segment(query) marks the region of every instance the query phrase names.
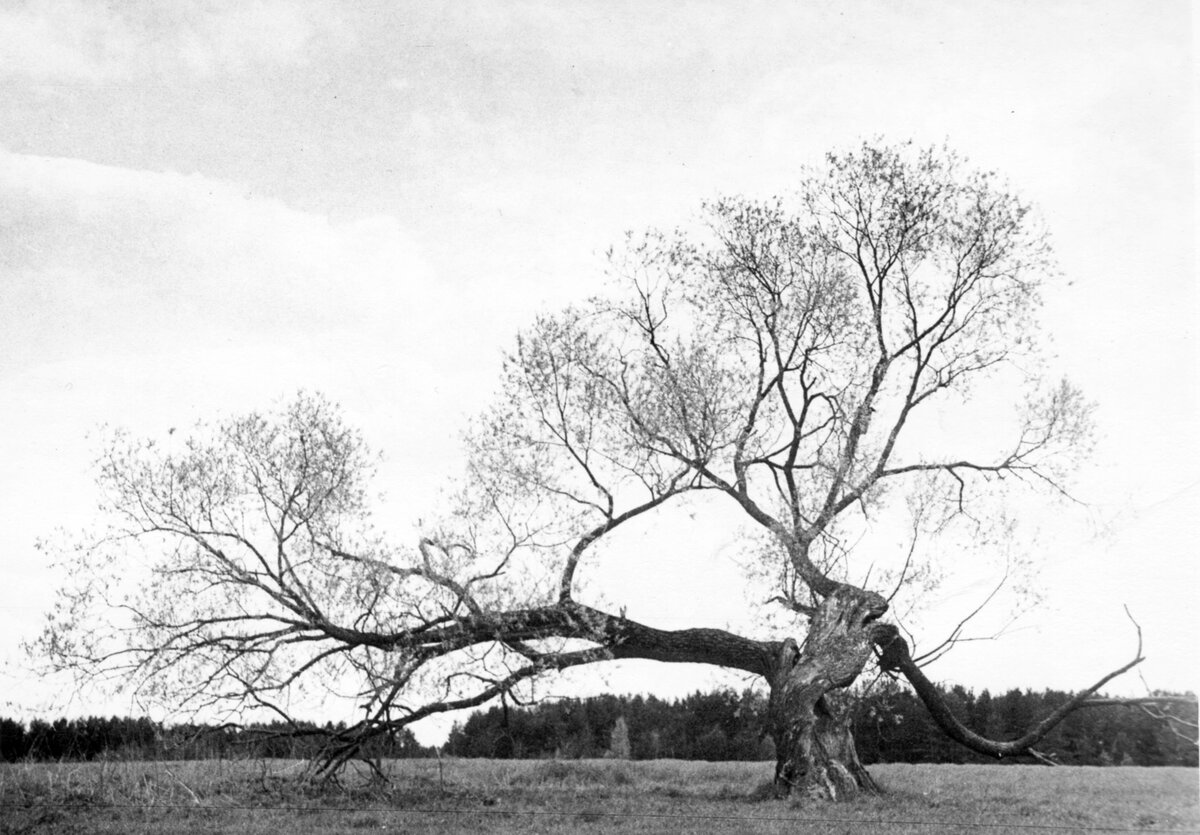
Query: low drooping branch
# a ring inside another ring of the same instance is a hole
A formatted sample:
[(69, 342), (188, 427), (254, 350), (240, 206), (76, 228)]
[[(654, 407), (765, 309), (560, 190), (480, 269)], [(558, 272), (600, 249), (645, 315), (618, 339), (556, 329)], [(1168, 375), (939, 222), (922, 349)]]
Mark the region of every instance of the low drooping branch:
[(1153, 699), (1116, 700), (1112, 699), (1097, 700), (1091, 699), (1105, 684), (1128, 671), (1143, 661), (1140, 628), (1138, 634), (1138, 649), (1131, 661), (1107, 674), (1092, 685), (1074, 696), (1036, 724), (1019, 738), (1006, 741), (989, 739), (967, 728), (944, 701), (935, 684), (928, 679), (913, 659), (907, 642), (893, 624), (876, 623), (872, 638), (877, 648), (880, 665), (886, 671), (900, 673), (908, 680), (940, 729), (957, 742), (978, 753), (997, 758), (1025, 755), (1049, 764), (1054, 764), (1033, 747), (1072, 713), (1079, 709), (1102, 704), (1142, 703)]

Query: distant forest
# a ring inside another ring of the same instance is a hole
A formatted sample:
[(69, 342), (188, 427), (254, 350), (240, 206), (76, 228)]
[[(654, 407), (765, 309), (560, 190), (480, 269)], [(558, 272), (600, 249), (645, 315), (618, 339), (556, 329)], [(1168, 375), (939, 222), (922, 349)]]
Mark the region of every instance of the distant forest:
[[(528, 707), (494, 706), (453, 727), (443, 751), (456, 756), (502, 758), (581, 758), (621, 756), (637, 759), (676, 758), (688, 760), (774, 760), (775, 752), (770, 736), (765, 736), (767, 699), (757, 691), (721, 690), (695, 694), (673, 702), (649, 696), (600, 696), (587, 699), (546, 702)], [(1072, 713), (1037, 748), (1065, 765), (1197, 766), (1196, 707), (1192, 705), (1173, 708), (1180, 722), (1155, 719), (1137, 706), (1093, 707)], [(934, 725), (923, 705), (911, 691), (885, 679), (856, 701), (853, 717), (858, 753), (864, 763), (995, 763), (951, 741)], [(941, 691), (953, 710), (975, 731), (995, 739), (1015, 738), (1072, 696), (1068, 692), (1011, 690), (1002, 695), (978, 694), (958, 686)]]
[[(230, 758), (307, 758), (319, 754), (320, 739), (324, 731), (344, 729), (346, 725), (299, 723), (295, 726), (281, 722), (246, 726), (186, 724), (162, 725), (147, 718), (93, 717), (77, 719), (61, 719), (51, 722), (35, 719), (28, 725), (6, 718), (0, 719), (0, 762), (110, 759), (129, 760), (184, 760)], [(433, 756), (436, 752), (419, 745), (411, 731), (405, 727), (389, 739), (376, 741), (364, 755), (397, 758)]]
[[(766, 735), (766, 696), (756, 691), (718, 690), (669, 701), (650, 696), (606, 696), (548, 701), (529, 706), (498, 704), (455, 725), (441, 751), (448, 756), (498, 758), (596, 758), (715, 760), (774, 760), (774, 748)], [(28, 727), (12, 719), (0, 719), (0, 758), (4, 760), (187, 759), (250, 757), (304, 758), (316, 754), (319, 741), (314, 731), (334, 729), (334, 725), (303, 724), (296, 727), (280, 723), (246, 727), (189, 725), (163, 726), (147, 719), (89, 717), (85, 719), (34, 720)], [(1175, 706), (1176, 722), (1154, 718), (1137, 706), (1091, 707), (1072, 714), (1037, 747), (1064, 765), (1197, 766), (1196, 707)], [(885, 680), (856, 700), (853, 717), (859, 754), (864, 762), (963, 763), (993, 762), (963, 748), (942, 735), (912, 691)], [(942, 692), (955, 711), (975, 731), (992, 738), (1012, 738), (1071, 697), (1067, 692), (1015, 690), (997, 696), (956, 686)], [(384, 757), (420, 757), (436, 755), (435, 749), (422, 747), (406, 728), (389, 739), (376, 742), (367, 754)]]

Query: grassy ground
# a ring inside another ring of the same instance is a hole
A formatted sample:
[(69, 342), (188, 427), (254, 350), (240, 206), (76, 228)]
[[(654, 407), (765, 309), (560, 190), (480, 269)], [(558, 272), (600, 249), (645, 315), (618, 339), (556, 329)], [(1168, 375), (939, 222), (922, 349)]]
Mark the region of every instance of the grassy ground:
[(341, 786), (311, 787), (299, 782), (300, 764), (277, 760), (173, 763), (103, 763), (0, 766), (0, 833), (237, 833), (398, 832), (592, 832), (645, 833), (658, 832), (947, 833), (1200, 831), (1200, 800), (1196, 770), (1177, 768), (1046, 768), (1034, 766), (876, 766), (870, 770), (888, 794), (843, 804), (779, 801), (770, 798), (768, 763), (568, 761), (446, 761), (424, 760), (383, 763), (391, 782), (371, 781), (366, 773), (347, 775)]

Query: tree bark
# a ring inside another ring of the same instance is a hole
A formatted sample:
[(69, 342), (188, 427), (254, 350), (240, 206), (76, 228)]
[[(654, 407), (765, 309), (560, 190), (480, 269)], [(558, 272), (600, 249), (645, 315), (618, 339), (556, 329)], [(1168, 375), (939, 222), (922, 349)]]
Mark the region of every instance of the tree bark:
[(879, 793), (879, 788), (858, 758), (848, 713), (838, 708), (831, 694), (852, 684), (872, 655), (871, 624), (888, 608), (885, 600), (877, 594), (843, 586), (825, 599), (814, 614), (808, 634), (802, 646), (790, 639), (783, 643), (773, 675), (769, 679), (771, 689), (769, 717), (777, 754), (775, 789), (780, 796), (799, 792), (806, 797), (842, 801), (863, 793)]
[(875, 621), (889, 608), (885, 599), (877, 594), (841, 584), (824, 599), (811, 618), (810, 627), (802, 645), (790, 638), (780, 642), (757, 642), (721, 630), (695, 629), (666, 632), (572, 603), (570, 610), (577, 624), (584, 624), (594, 638), (604, 637), (612, 658), (641, 658), (672, 662), (700, 662), (762, 674), (770, 684), (769, 726), (777, 751), (775, 782), (778, 795), (800, 793), (808, 797), (840, 801), (881, 790), (858, 758), (848, 710), (841, 709), (832, 694), (853, 684), (872, 656)]
[[(887, 602), (878, 594), (846, 585), (836, 585), (812, 614), (803, 646), (790, 638), (783, 641), (758, 641), (715, 629), (660, 630), (568, 600), (552, 606), (461, 619), (455, 624), (407, 636), (406, 642), (419, 645), (466, 646), (487, 637), (508, 642), (536, 664), (557, 668), (614, 659), (644, 659), (680, 663), (703, 663), (760, 674), (770, 683), (769, 728), (777, 748), (776, 787), (781, 796), (798, 791), (812, 797), (843, 801), (863, 792), (874, 793), (880, 791), (858, 758), (848, 712), (841, 710), (829, 695), (854, 683), (872, 654), (872, 624), (888, 609)], [(574, 653), (542, 656), (518, 642), (553, 636), (579, 638), (596, 642), (599, 647)]]
[[(1032, 747), (1072, 711), (1085, 706), (1102, 685), (1141, 662), (1140, 630), (1137, 655), (1050, 714), (1017, 740), (988, 740), (965, 727), (942, 700), (935, 685), (921, 671), (895, 625), (879, 621), (889, 605), (879, 594), (847, 585), (835, 585), (817, 607), (803, 610), (811, 622), (803, 642), (755, 640), (717, 629), (661, 630), (569, 600), (549, 606), (465, 616), (446, 624), (389, 635), (339, 630), (358, 644), (436, 654), (491, 641), (503, 643), (528, 661), (472, 696), (427, 704), (396, 722), (381, 711), (374, 717), (336, 736), (316, 773), (329, 777), (372, 737), (436, 713), (473, 707), (509, 692), (515, 685), (544, 672), (617, 659), (645, 659), (665, 662), (709, 664), (764, 676), (770, 688), (768, 727), (776, 746), (776, 793), (839, 801), (881, 791), (858, 758), (849, 715), (836, 695), (854, 682), (875, 653), (883, 670), (905, 675), (943, 732), (970, 749), (996, 757), (1024, 755), (1047, 761)], [(542, 652), (525, 642), (553, 637), (582, 639), (596, 645), (586, 649)]]

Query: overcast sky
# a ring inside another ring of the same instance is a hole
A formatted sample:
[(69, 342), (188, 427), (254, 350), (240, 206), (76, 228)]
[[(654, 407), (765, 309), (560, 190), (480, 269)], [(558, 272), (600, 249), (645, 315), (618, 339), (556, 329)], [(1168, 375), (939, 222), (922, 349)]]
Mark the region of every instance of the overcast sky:
[[(1098, 403), (1099, 445), (1076, 490), (1090, 509), (1061, 523), (1043, 519), (1045, 602), (1002, 641), (962, 648), (929, 672), (974, 688), (1082, 687), (1132, 656), (1135, 637), (1121, 607), (1127, 603), (1145, 631), (1149, 687), (1195, 690), (1200, 489), (1196, 271), (1194, 30), (1188, 2), (697, 2), (309, 2), (7, 2), (0, 5), (0, 545), (4, 582), (0, 584), (0, 712), (30, 714), (46, 697), (23, 667), (16, 644), (33, 630), (52, 593), (36, 538), (89, 521), (95, 427), (109, 422), (147, 434), (274, 403), (301, 388), (326, 392), (386, 455), (387, 517), (403, 530), (454, 471), (459, 434), (488, 398), (503, 349), (536, 312), (585, 298), (602, 280), (602, 252), (627, 230), (687, 221), (703, 200), (726, 192), (765, 196), (792, 188), (803, 167), (870, 137), (948, 143), (982, 167), (999, 169), (1046, 217), (1063, 275), (1048, 289), (1043, 318), (1062, 368)], [(608, 595), (654, 626), (738, 625), (736, 549), (715, 523), (699, 523), (672, 548), (645, 542), (654, 579), (685, 569), (692, 582), (647, 597), (644, 583), (610, 586)], [(608, 687), (676, 693), (703, 679), (642, 664), (611, 675)], [(952, 614), (991, 580), (983, 576), (946, 600)], [(1140, 692), (1136, 676), (1116, 690)]]

